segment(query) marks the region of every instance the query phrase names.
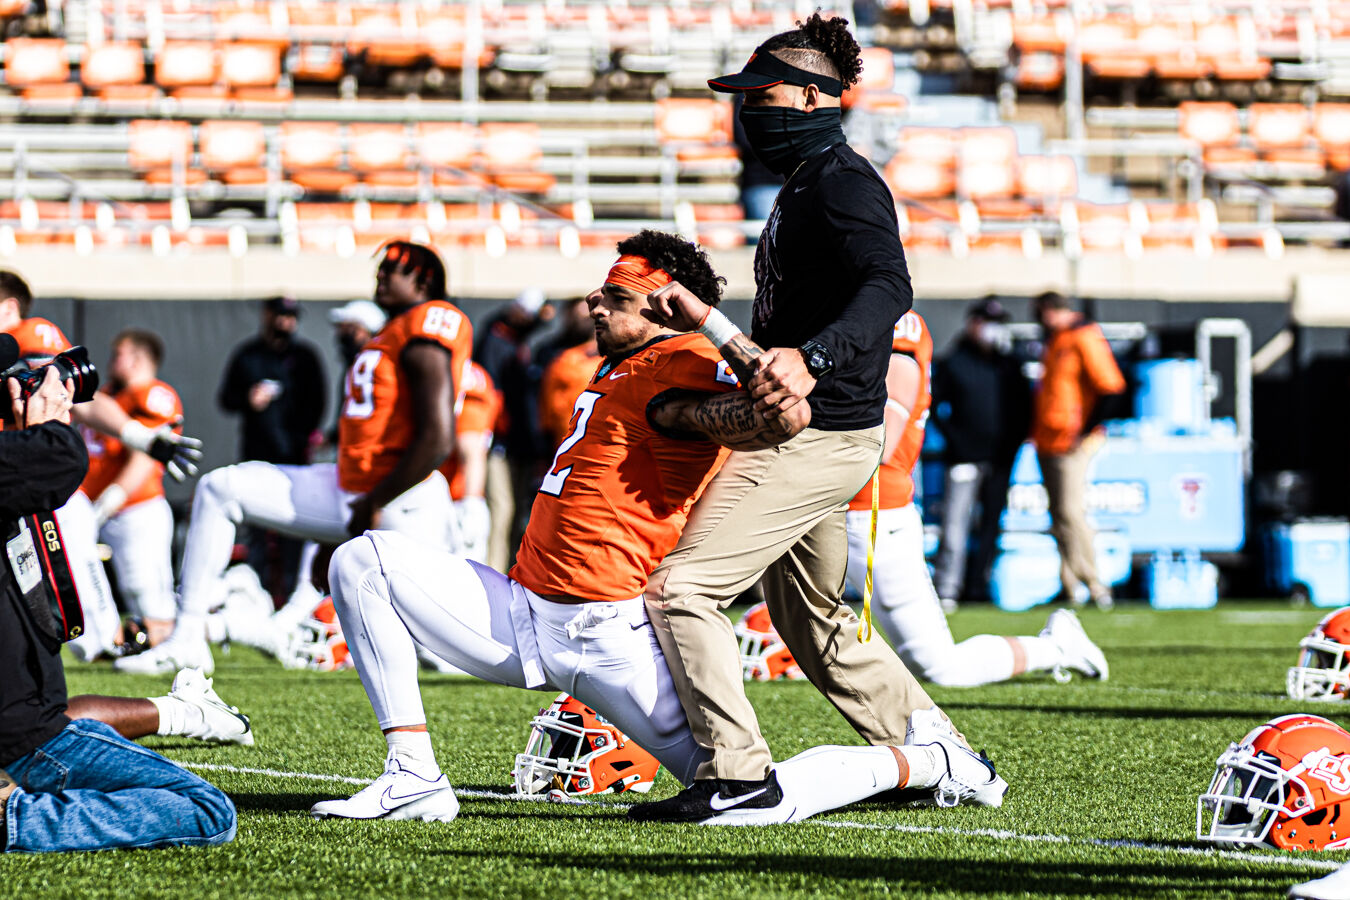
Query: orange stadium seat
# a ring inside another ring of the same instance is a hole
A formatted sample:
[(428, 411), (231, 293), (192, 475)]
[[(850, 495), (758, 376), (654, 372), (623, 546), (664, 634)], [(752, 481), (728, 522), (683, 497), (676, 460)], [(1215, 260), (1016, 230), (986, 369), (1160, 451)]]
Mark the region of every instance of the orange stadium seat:
[(161, 87), (169, 90), (179, 97), (188, 94), (199, 95), (195, 89), (216, 90), (218, 62), (215, 45), (207, 42), (193, 41), (167, 41), (155, 56), (155, 82)]
[(415, 187), (418, 183), (418, 172), (410, 168), (413, 157), (405, 127), (398, 123), (366, 123), (349, 125), (348, 159), (352, 169), (360, 174), (366, 183), (389, 187)]
[(1094, 75), (1101, 78), (1134, 80), (1147, 76), (1151, 68), (1151, 61), (1140, 52), (1135, 43), (1135, 26), (1132, 20), (1122, 16), (1109, 16), (1087, 22), (1080, 26), (1079, 38), (1083, 60)]
[(347, 45), (348, 52), (354, 55), (363, 54), (367, 65), (401, 68), (411, 66), (422, 57), (422, 49), (411, 7), (400, 4), (355, 8), (352, 13), (351, 38)]
[(887, 47), (866, 47), (861, 50), (862, 70), (859, 82), (843, 93), (842, 103), (845, 108), (857, 106), (864, 109), (881, 112), (895, 112), (903, 109), (907, 102), (904, 97), (894, 92), (895, 76), (894, 53)]
[(902, 153), (896, 155), (883, 169), (883, 176), (897, 198), (925, 199), (949, 197), (954, 194), (956, 186), (954, 171), (951, 167), (940, 162), (918, 158), (910, 158)]
[(223, 182), (236, 185), (265, 183), (270, 179), (265, 167), (266, 145), (263, 125), (259, 122), (242, 120), (208, 120), (200, 123), (198, 137), (203, 167), (210, 172), (219, 173)]
[(324, 253), (349, 253), (355, 251), (355, 218), (352, 203), (310, 203), (295, 203), (298, 234), (303, 249)]
[(355, 174), (341, 169), (343, 153), (341, 126), (334, 122), (291, 122), (282, 122), (280, 129), (282, 167), (292, 181), (309, 191), (324, 193), (335, 193), (355, 183), (357, 179)]
[(1064, 82), (1065, 68), (1064, 58), (1058, 54), (1042, 52), (1020, 54), (1014, 76), (1014, 82), (1019, 90), (1046, 92), (1058, 90)]
[[(465, 11), (460, 5), (418, 10), (418, 31), (421, 41), (422, 52), (428, 56), (433, 64), (443, 69), (459, 70), (463, 67), (465, 48)], [(495, 57), (494, 49), (485, 45), (478, 56), (477, 64), (480, 69), (490, 66)]]
[(336, 4), (290, 4), (287, 9), (291, 31), (297, 35), (295, 53), (289, 69), (290, 76), (298, 81), (323, 82), (331, 83), (341, 80), (345, 73), (345, 58), (342, 44), (331, 39), (317, 40), (313, 35), (318, 31), (331, 35), (350, 23), (343, 10)]
[(423, 167), (431, 171), (433, 184), (441, 185), (457, 185), (476, 180), (472, 174), (477, 158), (477, 129), (473, 124), (458, 122), (423, 122), (417, 124), (415, 139), (418, 159)]
[(288, 47), (290, 42), (287, 31), (288, 22), (285, 7), (278, 5), (233, 5), (226, 3), (212, 4), (212, 14), (214, 21), (214, 34), (217, 40), (272, 44), (282, 49)]
[(99, 96), (108, 101), (146, 102), (158, 96), (159, 92), (155, 85), (145, 84), (144, 46), (135, 42), (110, 42), (87, 48), (81, 64), (81, 81), (85, 87), (98, 92)]
[(489, 177), (495, 184), (507, 191), (541, 194), (551, 189), (556, 180), (552, 175), (537, 170), (538, 163), (542, 160), (539, 125), (531, 123), (488, 123), (480, 126), (482, 162)]
[(1326, 157), (1328, 165), (1338, 170), (1350, 169), (1350, 103), (1319, 103), (1313, 110), (1313, 134)]
[(658, 141), (662, 146), (672, 148), (679, 162), (696, 164), (702, 161), (738, 158), (738, 154), (732, 142), (732, 104), (713, 99), (666, 99), (657, 101), (654, 118)]
[(1131, 251), (1132, 246), (1136, 251), (1140, 248), (1138, 223), (1131, 220), (1130, 204), (1096, 204), (1077, 202), (1072, 205), (1077, 216), (1079, 237), (1083, 250)]
[(1179, 105), (1179, 131), (1182, 137), (1196, 142), (1202, 150), (1206, 168), (1221, 173), (1240, 171), (1256, 160), (1254, 149), (1240, 146), (1241, 128), (1237, 110), (1233, 104), (1224, 102), (1184, 102)]
[(1267, 76), (1271, 68), (1271, 61), (1257, 56), (1254, 35), (1246, 35), (1236, 19), (1226, 18), (1200, 24), (1196, 32), (1196, 47), (1198, 56), (1209, 64), (1217, 78), (1221, 80), (1242, 81), (1257, 81)]
[(1316, 178), (1321, 173), (1324, 161), (1321, 150), (1311, 144), (1311, 118), (1307, 107), (1294, 103), (1254, 103), (1248, 109), (1247, 133), (1256, 150), (1260, 151), (1263, 159), (1282, 170), (1285, 177), (1297, 177), (1301, 174)]
[(282, 48), (273, 43), (236, 42), (219, 45), (221, 79), (237, 98), (254, 102), (262, 101), (285, 102), (291, 99), (291, 90), (277, 86), (282, 75), (281, 60)]
[(53, 38), (14, 38), (5, 42), (5, 80), (7, 85), (23, 89), (23, 97), (28, 100), (71, 101), (78, 99), (82, 92), (79, 84), (70, 82), (68, 51), (64, 40)]
[(1052, 13), (1018, 17), (1013, 20), (1013, 41), (1015, 46), (1023, 55), (1035, 53), (1047, 53), (1060, 55), (1064, 53), (1071, 26), (1071, 20), (1061, 14)]
[(1016, 133), (1012, 128), (1004, 126), (993, 127), (965, 127), (960, 129), (957, 135), (959, 160), (962, 165), (985, 163), (1001, 163), (1010, 164), (1018, 157)]
[(901, 128), (897, 136), (899, 151), (897, 155), (909, 160), (929, 162), (949, 166), (954, 164), (957, 154), (959, 129), (932, 127), (910, 127)]
[(128, 160), (132, 168), (140, 171), (147, 182), (154, 184), (196, 184), (205, 180), (205, 173), (190, 168), (193, 155), (192, 125), (184, 121), (158, 120), (133, 120), (128, 125)]
[(1077, 193), (1077, 169), (1073, 158), (1065, 155), (1052, 156), (1022, 156), (1018, 161), (1020, 193), (1024, 198), (1051, 206), (1057, 201), (1074, 197)]
[(1217, 217), (1212, 203), (1200, 204), (1182, 204), (1161, 202), (1137, 203), (1137, 208), (1143, 212), (1147, 220), (1147, 227), (1142, 236), (1142, 246), (1146, 249), (1182, 248), (1190, 250), (1203, 257), (1225, 246), (1223, 236), (1217, 232)]

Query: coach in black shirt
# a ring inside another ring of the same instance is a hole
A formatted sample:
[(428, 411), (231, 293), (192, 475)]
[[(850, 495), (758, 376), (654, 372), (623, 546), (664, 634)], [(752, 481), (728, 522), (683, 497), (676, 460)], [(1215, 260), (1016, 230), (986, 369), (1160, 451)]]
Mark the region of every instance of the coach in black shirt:
[(811, 427), (769, 450), (734, 452), (692, 510), (678, 546), (653, 573), (646, 596), (649, 613), (694, 734), (711, 756), (696, 772), (697, 781), (674, 799), (633, 807), (631, 817), (649, 821), (704, 821), (780, 803), (784, 796), (771, 769), (772, 759), (744, 690), (738, 643), (730, 621), (719, 611), (762, 576), (772, 621), (803, 671), (869, 743), (903, 746), (910, 712), (934, 705), (883, 639), (860, 639), (861, 622), (841, 600), (847, 557), (844, 505), (867, 483), (879, 463), (887, 392), (885, 383), (894, 326), (913, 304), (892, 194), (870, 164), (846, 144), (839, 97), (861, 72), (860, 52), (843, 19), (814, 15), (795, 30), (776, 35), (760, 46), (741, 72), (709, 81), (714, 91), (745, 93), (739, 118), (751, 147), (765, 165), (786, 177), (756, 250), (753, 342), (769, 349), (755, 359), (735, 327), (677, 284), (652, 293), (653, 315), (684, 331), (696, 327), (717, 346), (768, 419), (808, 401)]

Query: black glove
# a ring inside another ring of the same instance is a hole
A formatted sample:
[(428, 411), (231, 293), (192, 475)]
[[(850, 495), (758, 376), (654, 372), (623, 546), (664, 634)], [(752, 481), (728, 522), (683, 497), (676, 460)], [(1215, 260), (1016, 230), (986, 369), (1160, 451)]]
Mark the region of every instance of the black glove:
[(202, 458), (202, 442), (198, 439), (176, 433), (172, 430), (180, 424), (181, 420), (165, 424), (153, 429), (133, 420), (123, 427), (119, 436), (123, 443), (129, 447), (146, 453), (158, 462), (164, 464), (169, 475), (178, 482), (197, 474), (198, 469), (196, 463)]

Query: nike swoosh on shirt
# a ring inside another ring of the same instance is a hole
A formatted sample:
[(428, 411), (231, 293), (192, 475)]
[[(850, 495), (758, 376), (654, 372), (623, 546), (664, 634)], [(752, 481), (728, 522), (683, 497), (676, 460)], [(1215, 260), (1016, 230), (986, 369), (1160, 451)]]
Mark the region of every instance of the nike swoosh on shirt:
[(803, 185), (795, 188), (793, 194), (798, 193), (806, 189), (810, 185)]
[(632, 374), (631, 372), (614, 372), (608, 376), (609, 380), (615, 380), (622, 377)]
[(737, 807), (766, 792), (768, 788), (762, 788), (758, 790), (747, 794), (728, 798), (724, 797), (719, 793), (715, 795), (709, 800), (709, 804), (712, 809), (716, 811), (723, 811)]
[[(403, 804), (407, 801), (431, 794), (441, 789), (439, 788), (432, 788), (404, 795), (394, 795), (391, 786), (384, 793), (381, 797), (381, 807), (388, 811), (394, 809)], [(386, 803), (385, 800), (395, 801), (396, 806), (391, 806)]]

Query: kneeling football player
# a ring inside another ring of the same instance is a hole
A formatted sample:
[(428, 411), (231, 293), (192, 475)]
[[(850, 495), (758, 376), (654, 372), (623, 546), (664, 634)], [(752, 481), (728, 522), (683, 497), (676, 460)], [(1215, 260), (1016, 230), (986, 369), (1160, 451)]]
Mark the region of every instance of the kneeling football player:
[[(459, 810), (455, 794), (435, 759), (417, 684), (417, 643), (477, 678), (504, 685), (568, 692), (611, 722), (687, 784), (709, 753), (695, 741), (641, 598), (654, 565), (675, 545), (690, 508), (726, 456), (727, 450), (775, 447), (810, 424), (807, 403), (774, 420), (762, 419), (713, 345), (700, 334), (672, 332), (643, 316), (648, 294), (675, 280), (710, 304), (718, 303), (721, 283), (701, 250), (677, 237), (645, 231), (618, 244), (620, 256), (602, 286), (586, 297), (602, 357), (594, 377), (575, 401), (570, 428), (541, 484), (511, 577), (391, 532), (370, 531), (337, 549), (330, 568), (330, 586), (350, 651), (389, 747), (384, 775), (351, 798), (317, 803), (311, 812), (318, 817), (452, 820)], [(768, 788), (714, 799), (708, 823), (761, 824), (795, 821), (897, 787), (928, 788), (939, 805), (1000, 804), (1007, 785), (949, 729), (935, 728), (937, 708), (918, 712), (915, 733), (931, 735), (927, 743), (894, 747), (817, 747), (776, 766)], [(759, 349), (738, 341), (738, 369), (748, 369)]]

